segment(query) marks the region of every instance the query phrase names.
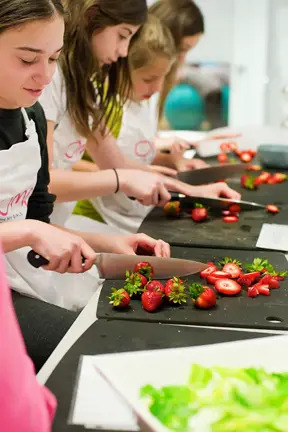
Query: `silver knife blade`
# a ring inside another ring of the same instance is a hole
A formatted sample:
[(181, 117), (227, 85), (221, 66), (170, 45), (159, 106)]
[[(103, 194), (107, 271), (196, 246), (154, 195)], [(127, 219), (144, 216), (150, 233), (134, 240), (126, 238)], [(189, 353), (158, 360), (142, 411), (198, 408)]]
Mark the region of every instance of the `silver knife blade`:
[[(226, 210), (233, 204), (237, 204), (242, 208), (240, 209), (245, 211), (265, 209), (266, 206), (258, 203), (247, 201), (227, 199), (228, 198), (219, 198), (197, 197), (190, 197), (182, 194), (178, 194), (178, 199), (181, 199), (183, 205), (191, 205), (197, 203), (201, 204), (208, 207), (214, 208), (218, 208)], [(174, 200), (177, 198), (175, 194), (172, 195)]]
[(152, 256), (127, 255), (108, 253), (101, 253), (96, 256), (95, 262), (101, 277), (105, 279), (111, 279), (122, 280), (126, 278), (125, 274), (126, 270), (132, 272), (136, 264), (143, 261), (148, 262), (153, 266), (154, 272), (154, 278), (165, 279), (175, 276), (179, 276), (181, 277), (200, 272), (208, 267), (208, 265), (201, 262), (183, 259), (171, 258), (164, 258)]
[(208, 167), (206, 168), (191, 170), (192, 171), (180, 172), (178, 175), (178, 179), (186, 183), (193, 185), (199, 185), (207, 183), (215, 182), (215, 181), (232, 177), (237, 176), (242, 173), (247, 169), (247, 164), (243, 163), (236, 163), (234, 164), (226, 164)]

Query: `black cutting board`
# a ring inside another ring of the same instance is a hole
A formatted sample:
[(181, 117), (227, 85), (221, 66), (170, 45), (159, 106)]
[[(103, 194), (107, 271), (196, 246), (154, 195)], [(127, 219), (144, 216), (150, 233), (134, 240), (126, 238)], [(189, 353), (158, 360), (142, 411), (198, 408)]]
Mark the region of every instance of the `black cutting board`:
[(237, 223), (227, 223), (222, 220), (221, 210), (209, 209), (209, 220), (199, 223), (193, 221), (188, 211), (183, 211), (179, 218), (175, 218), (167, 217), (162, 208), (155, 208), (147, 215), (138, 231), (146, 234), (154, 238), (160, 238), (172, 245), (181, 246), (193, 246), (219, 248), (257, 250), (256, 245), (263, 223), (287, 224), (288, 218), (288, 205), (285, 205), (278, 214), (274, 215), (269, 213), (264, 209), (241, 212)]
[[(152, 313), (147, 312), (143, 309), (139, 300), (131, 300), (131, 306), (127, 309), (119, 311), (109, 305), (108, 297), (113, 287), (119, 288), (123, 286), (123, 281), (105, 281), (98, 304), (97, 315), (100, 318), (169, 323), (204, 325), (222, 327), (257, 328), (261, 329), (288, 329), (288, 277), (286, 281), (282, 281), (280, 289), (271, 290), (271, 296), (259, 296), (255, 298), (248, 298), (246, 290), (237, 296), (222, 296), (218, 294), (217, 306), (209, 310), (200, 310), (195, 308), (189, 299), (187, 305), (175, 306), (164, 304), (159, 310)], [(276, 270), (286, 270), (288, 266), (284, 254), (277, 252), (257, 252), (241, 250), (224, 251), (220, 249), (215, 250), (200, 248), (180, 248), (174, 247), (171, 252), (173, 257), (189, 259), (205, 262), (210, 261), (217, 262), (227, 256), (235, 258), (244, 263), (251, 263), (255, 257), (267, 258)], [(190, 283), (203, 281), (197, 273), (184, 279)]]

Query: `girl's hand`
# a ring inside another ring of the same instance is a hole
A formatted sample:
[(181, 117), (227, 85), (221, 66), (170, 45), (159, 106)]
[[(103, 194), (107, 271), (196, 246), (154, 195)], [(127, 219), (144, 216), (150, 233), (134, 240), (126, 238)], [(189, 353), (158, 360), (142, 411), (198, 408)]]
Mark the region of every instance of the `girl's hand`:
[(172, 177), (176, 177), (177, 175), (177, 170), (171, 168), (158, 165), (151, 165), (150, 167), (152, 172), (158, 173), (161, 174)]
[(195, 186), (191, 186), (191, 191), (190, 195), (193, 196), (212, 198), (224, 197), (230, 199), (236, 200), (240, 200), (241, 198), (241, 194), (234, 190), (230, 188), (227, 184), (223, 182), (218, 182), (220, 183), (216, 183), (207, 185)]
[[(43, 267), (44, 269), (61, 273), (82, 273), (90, 269), (94, 262), (96, 255), (93, 250), (82, 238), (48, 224), (38, 221), (31, 220), (30, 227), (30, 232), (28, 244), (34, 251), (41, 255), (49, 261), (48, 265)], [(85, 264), (82, 263), (82, 257), (85, 257)]]
[(179, 172), (188, 171), (195, 169), (200, 169), (210, 167), (207, 163), (200, 159), (195, 158), (191, 159), (186, 159), (181, 156), (182, 157), (179, 157), (175, 158), (174, 162), (175, 166)]

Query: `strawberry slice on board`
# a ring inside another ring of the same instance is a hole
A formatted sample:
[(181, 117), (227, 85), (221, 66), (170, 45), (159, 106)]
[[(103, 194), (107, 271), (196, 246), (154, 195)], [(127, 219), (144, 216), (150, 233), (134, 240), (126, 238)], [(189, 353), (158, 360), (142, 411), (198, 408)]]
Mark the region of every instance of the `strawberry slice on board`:
[(249, 287), (250, 286), (254, 283), (256, 279), (260, 277), (260, 272), (250, 272), (252, 273), (241, 274), (239, 278), (237, 279), (237, 283), (243, 286)]
[(270, 296), (270, 294), (269, 285), (261, 285), (261, 284), (257, 286), (257, 289), (259, 293), (260, 294), (268, 296)]
[(249, 287), (247, 293), (248, 291), (248, 297), (250, 297), (254, 298), (258, 296), (259, 294), (259, 292), (256, 285)]
[(209, 276), (212, 273), (218, 270), (217, 269), (217, 268), (214, 264), (210, 266), (204, 270), (200, 272), (200, 277), (206, 279), (208, 275)]
[(240, 154), (240, 160), (245, 163), (247, 163), (251, 162), (251, 161), (253, 157), (249, 151), (242, 151)]
[(215, 283), (215, 289), (220, 293), (226, 295), (236, 295), (240, 293), (242, 289), (240, 285), (234, 280), (230, 279), (217, 279)]
[(223, 222), (230, 223), (234, 223), (238, 222), (239, 218), (235, 215), (226, 215), (228, 216), (224, 216), (222, 219)]
[(232, 263), (226, 263), (223, 268), (222, 270), (227, 273), (231, 274), (231, 278), (234, 279), (238, 278), (240, 276), (241, 272), (241, 268), (235, 263), (231, 262)]
[(267, 205), (266, 208), (267, 211), (272, 214), (275, 214), (279, 212), (279, 208), (275, 205), (269, 204), (271, 205)]
[(201, 284), (194, 283), (188, 287), (189, 294), (195, 306), (201, 309), (209, 309), (215, 306), (216, 304), (216, 296), (214, 290), (206, 286), (202, 286)]

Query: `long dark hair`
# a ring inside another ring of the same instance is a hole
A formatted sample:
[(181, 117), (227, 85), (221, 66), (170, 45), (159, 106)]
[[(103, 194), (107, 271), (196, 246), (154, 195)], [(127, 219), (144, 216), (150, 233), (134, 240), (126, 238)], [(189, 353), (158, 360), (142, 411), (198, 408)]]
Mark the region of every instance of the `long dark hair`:
[[(193, 36), (204, 33), (205, 30), (204, 19), (203, 15), (199, 7), (195, 4), (193, 0), (158, 0), (149, 8), (149, 12), (158, 17), (169, 29), (174, 39), (177, 51), (180, 51), (182, 39), (188, 36)], [(167, 76), (160, 96), (159, 105), (159, 117), (161, 117), (163, 113), (165, 100), (173, 86), (174, 86), (179, 64), (176, 62)]]
[(50, 19), (58, 13), (59, 15), (64, 16), (64, 11), (61, 0), (0, 0), (0, 33), (1, 33), (9, 29), (26, 23), (30, 21), (39, 20), (45, 20)]
[(102, 30), (109, 26), (113, 26), (123, 23), (134, 25), (141, 25), (145, 22), (147, 14), (146, 0), (64, 0), (63, 2), (68, 14), (66, 25), (64, 48), (60, 63), (64, 77), (67, 95), (67, 106), (68, 112), (76, 129), (81, 135), (88, 137), (91, 133), (90, 118), (93, 122), (92, 130), (96, 129), (103, 121), (104, 125), (116, 122), (129, 93), (131, 84), (126, 60), (120, 59), (110, 66), (100, 69), (97, 59), (93, 58), (91, 47), (91, 38), (94, 32)]

